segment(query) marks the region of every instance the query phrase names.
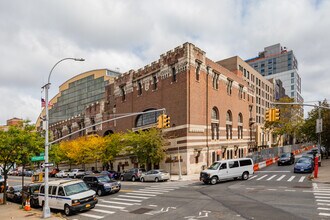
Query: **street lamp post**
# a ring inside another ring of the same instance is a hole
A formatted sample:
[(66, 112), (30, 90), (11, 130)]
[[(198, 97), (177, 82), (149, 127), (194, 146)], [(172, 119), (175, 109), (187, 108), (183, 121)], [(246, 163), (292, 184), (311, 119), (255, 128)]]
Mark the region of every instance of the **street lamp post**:
[(85, 60), (81, 58), (64, 58), (59, 61), (54, 65), (49, 74), (47, 84), (42, 87), (45, 91), (45, 120), (44, 118), (45, 124), (45, 154), (44, 158), (45, 162), (45, 189), (44, 196), (45, 196), (43, 208), (43, 218), (49, 218), (50, 216), (50, 211), (48, 199), (48, 192), (49, 188), (48, 181), (49, 170), (48, 165), (48, 155), (49, 141), (48, 134), (49, 136), (48, 129), (49, 118), (48, 99), (48, 92), (50, 85), (50, 79), (52, 72), (57, 65), (61, 62), (66, 60), (83, 61)]

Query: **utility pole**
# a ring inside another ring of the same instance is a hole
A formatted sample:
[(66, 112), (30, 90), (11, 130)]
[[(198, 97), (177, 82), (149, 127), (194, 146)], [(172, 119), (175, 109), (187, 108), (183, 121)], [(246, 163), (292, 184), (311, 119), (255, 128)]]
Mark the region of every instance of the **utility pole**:
[(322, 128), (321, 109), (321, 101), (319, 101), (318, 116), (318, 122), (317, 126), (319, 126), (319, 130), (320, 128), (318, 135), (318, 150), (320, 154), (321, 152), (321, 136)]

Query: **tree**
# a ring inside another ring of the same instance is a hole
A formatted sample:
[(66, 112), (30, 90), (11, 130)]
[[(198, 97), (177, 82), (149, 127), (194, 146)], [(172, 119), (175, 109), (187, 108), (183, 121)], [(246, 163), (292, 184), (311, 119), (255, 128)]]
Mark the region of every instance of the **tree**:
[(113, 169), (113, 165), (112, 164), (114, 159), (121, 153), (123, 153), (124, 150), (126, 146), (126, 143), (124, 139), (124, 134), (122, 133), (115, 133), (104, 137), (104, 143), (100, 160), (102, 161), (102, 163), (107, 165), (107, 167), (111, 166), (111, 169)]
[[(8, 131), (0, 131), (0, 166), (3, 170), (4, 174), (4, 184), (7, 185), (8, 171), (16, 164), (23, 165), (23, 171), (27, 164), (31, 163), (30, 159), (34, 155), (41, 152), (43, 148), (44, 139), (40, 134), (34, 131), (34, 126), (28, 124), (28, 121), (24, 121), (20, 126), (14, 126), (9, 128)], [(6, 198), (4, 193), (3, 203), (6, 204)]]
[(139, 163), (146, 164), (148, 169), (150, 169), (152, 164), (157, 164), (165, 157), (165, 153), (163, 147), (165, 144), (165, 140), (162, 135), (161, 131), (155, 128), (151, 128), (151, 129), (143, 131), (135, 132), (131, 131), (125, 135), (125, 139), (128, 146), (129, 146), (128, 151), (137, 156)]
[(49, 152), (49, 161), (50, 161), (54, 162), (58, 170), (59, 167), (59, 164), (64, 161), (66, 161), (69, 159), (66, 156), (64, 151), (63, 148), (60, 147), (60, 144), (53, 144), (55, 145), (51, 145)]

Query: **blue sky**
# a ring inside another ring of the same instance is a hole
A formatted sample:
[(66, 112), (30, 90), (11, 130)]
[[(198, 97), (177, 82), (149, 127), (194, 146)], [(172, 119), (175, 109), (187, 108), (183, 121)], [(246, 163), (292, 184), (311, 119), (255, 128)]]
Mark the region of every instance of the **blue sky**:
[(299, 63), (299, 73), (302, 79), (302, 95), (306, 102), (311, 102), (330, 98), (328, 87), (330, 83), (328, 69), (330, 41), (330, 1), (288, 0), (239, 1), (235, 0), (206, 0), (202, 1), (192, 0), (161, 0), (157, 1), (149, 0), (136, 1), (132, 0), (121, 1), (107, 0), (90, 1), (84, 0), (38, 0), (24, 1), (14, 0), (8, 1), (0, 0), (0, 124), (5, 124), (8, 118), (18, 117), (35, 121), (40, 111), (41, 86), (45, 84), (50, 70), (57, 61), (65, 57), (84, 57), (86, 62), (64, 62), (57, 66), (52, 75), (50, 95), (56, 95), (60, 84), (79, 73), (100, 68), (119, 69), (124, 72), (133, 69), (137, 69), (158, 59), (159, 55), (186, 42), (190, 42), (204, 50), (209, 58), (216, 61), (237, 55), (244, 59), (254, 57), (267, 46), (279, 43), (293, 50)]

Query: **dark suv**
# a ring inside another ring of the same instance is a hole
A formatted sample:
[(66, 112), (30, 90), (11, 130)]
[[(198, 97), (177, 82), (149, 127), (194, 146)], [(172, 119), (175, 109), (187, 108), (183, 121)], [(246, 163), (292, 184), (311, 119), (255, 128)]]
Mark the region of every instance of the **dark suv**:
[(143, 172), (146, 172), (146, 170), (142, 168), (133, 168), (129, 170), (128, 171), (121, 174), (121, 179), (122, 181), (127, 180), (135, 181), (140, 179), (141, 176)]
[(293, 153), (283, 153), (278, 160), (278, 166), (288, 164), (294, 164), (295, 160), (295, 157)]
[(93, 190), (97, 193), (98, 196), (101, 196), (107, 193), (116, 193), (120, 191), (121, 187), (121, 183), (115, 180), (110, 179), (107, 175), (97, 174), (93, 174), (91, 175), (87, 175), (83, 177), (83, 181)]

